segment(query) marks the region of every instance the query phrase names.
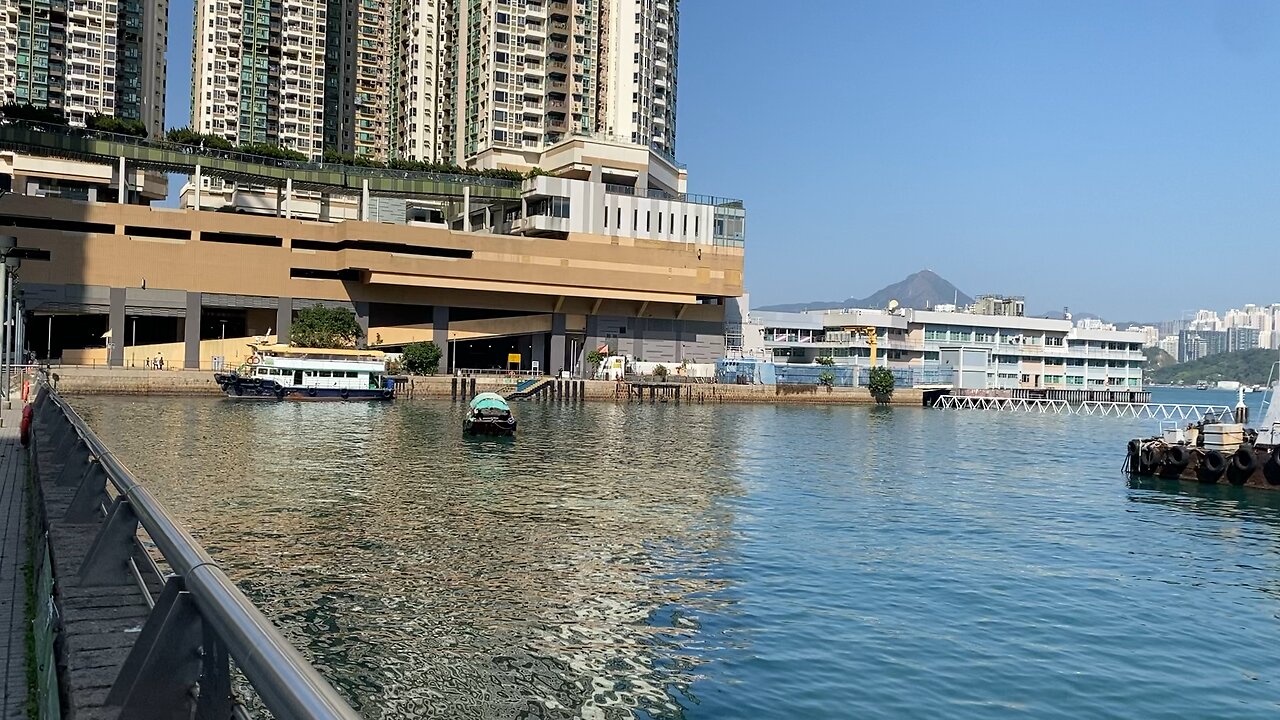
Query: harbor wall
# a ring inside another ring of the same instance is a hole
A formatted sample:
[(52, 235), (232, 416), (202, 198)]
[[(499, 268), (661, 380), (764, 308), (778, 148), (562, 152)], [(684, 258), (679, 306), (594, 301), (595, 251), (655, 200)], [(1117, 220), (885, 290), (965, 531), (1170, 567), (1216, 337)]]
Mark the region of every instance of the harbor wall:
[[(55, 387), (63, 394), (95, 394), (217, 396), (220, 392), (211, 372), (205, 371), (63, 367), (52, 370)], [(875, 398), (864, 388), (804, 386), (741, 385), (698, 383), (682, 389), (681, 402), (728, 403), (829, 404), (876, 404)], [(408, 378), (400, 390), (401, 398), (449, 398), (453, 396), (453, 376)], [(628, 402), (627, 386), (611, 381), (586, 380), (582, 385), (585, 400)], [(480, 376), (476, 379), (476, 392), (495, 392), (510, 388), (514, 382), (506, 376)], [(922, 390), (900, 387), (893, 394), (890, 405), (921, 406), (923, 402)], [(471, 378), (458, 378), (460, 386), (465, 382), (465, 392), (469, 391)]]

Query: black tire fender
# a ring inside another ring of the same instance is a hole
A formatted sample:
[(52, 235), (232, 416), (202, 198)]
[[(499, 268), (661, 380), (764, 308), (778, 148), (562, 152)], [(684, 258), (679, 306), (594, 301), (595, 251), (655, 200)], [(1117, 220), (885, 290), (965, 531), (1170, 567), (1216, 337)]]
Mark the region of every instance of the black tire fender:
[(1201, 480), (1205, 482), (1216, 482), (1223, 474), (1226, 470), (1228, 465), (1228, 460), (1222, 453), (1216, 450), (1209, 450), (1202, 455), (1199, 465), (1198, 471), (1198, 475)]
[(343, 389), (340, 393), (341, 399), (345, 401), (349, 399), (350, 395), (349, 391), (347, 389)]
[(1165, 462), (1170, 465), (1179, 468), (1185, 467), (1190, 462), (1190, 453), (1186, 446), (1180, 445), (1172, 445), (1167, 450), (1165, 456)]

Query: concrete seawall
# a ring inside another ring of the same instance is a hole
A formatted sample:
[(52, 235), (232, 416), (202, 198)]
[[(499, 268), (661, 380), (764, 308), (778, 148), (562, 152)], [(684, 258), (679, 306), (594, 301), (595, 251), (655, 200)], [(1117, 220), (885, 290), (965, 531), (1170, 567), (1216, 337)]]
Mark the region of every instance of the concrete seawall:
[[(90, 394), (216, 396), (221, 393), (210, 371), (116, 369), (65, 367), (53, 369), (55, 386), (63, 394)], [(876, 401), (865, 388), (799, 386), (694, 384), (680, 402), (873, 405)], [(400, 393), (403, 398), (448, 398), (452, 396), (454, 377), (410, 377), (411, 386)], [(589, 380), (584, 383), (584, 396), (586, 400), (627, 402), (627, 392), (614, 382)], [(922, 391), (910, 388), (900, 388), (894, 391), (890, 405), (921, 406), (923, 401)], [(477, 392), (496, 391), (513, 383), (509, 378), (498, 376), (475, 377)], [(471, 378), (459, 378), (459, 382), (469, 384)]]

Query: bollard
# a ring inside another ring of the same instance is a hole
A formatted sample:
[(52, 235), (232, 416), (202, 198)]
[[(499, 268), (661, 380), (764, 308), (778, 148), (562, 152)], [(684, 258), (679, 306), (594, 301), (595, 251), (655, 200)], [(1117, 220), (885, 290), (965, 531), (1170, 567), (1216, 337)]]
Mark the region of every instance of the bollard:
[(458, 380), (457, 376), (454, 376), (451, 381), (451, 399), (456, 401), (458, 390)]
[(472, 377), (470, 380), (470, 388), (468, 397), (470, 398), (476, 396), (476, 378)]

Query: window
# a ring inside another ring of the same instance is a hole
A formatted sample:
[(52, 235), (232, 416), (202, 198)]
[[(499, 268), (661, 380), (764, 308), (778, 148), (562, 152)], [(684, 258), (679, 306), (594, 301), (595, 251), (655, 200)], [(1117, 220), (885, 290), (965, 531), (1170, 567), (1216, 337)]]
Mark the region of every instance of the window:
[(662, 213), (658, 213), (658, 225), (657, 230), (660, 235), (663, 231), (663, 220)]
[(646, 232), (649, 232), (651, 229), (651, 221), (652, 211), (646, 211)]

